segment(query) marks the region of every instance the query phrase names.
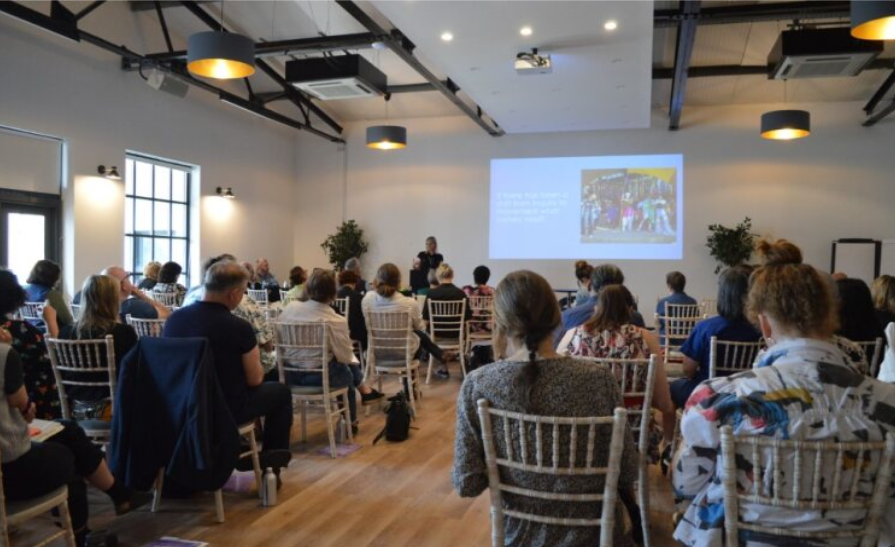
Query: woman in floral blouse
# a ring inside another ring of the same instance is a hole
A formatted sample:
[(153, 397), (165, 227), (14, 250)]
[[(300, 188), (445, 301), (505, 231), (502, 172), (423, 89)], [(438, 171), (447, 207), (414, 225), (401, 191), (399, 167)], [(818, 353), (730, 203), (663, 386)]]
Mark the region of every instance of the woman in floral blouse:
[(23, 367), (25, 387), (31, 402), (36, 405), (36, 418), (49, 420), (61, 418), (61, 407), (58, 392), (43, 335), (38, 329), (24, 321), (8, 319), (25, 301), (26, 295), (13, 272), (0, 268), (0, 327), (9, 331), (12, 336), (12, 346), (20, 356)]
[[(720, 427), (730, 424), (737, 435), (756, 435), (795, 440), (880, 441), (886, 432), (895, 435), (895, 387), (864, 376), (830, 339), (836, 327), (836, 312), (830, 284), (811, 266), (790, 260), (784, 246), (762, 242), (757, 249), (767, 262), (752, 274), (747, 309), (751, 319), (757, 322), (769, 347), (757, 369), (708, 381), (697, 387), (688, 401), (681, 428), (683, 439), (673, 478), (676, 495), (692, 501), (673, 536), (686, 546), (723, 546), (724, 513), (720, 440)], [(864, 526), (860, 513), (852, 510), (825, 512), (743, 504), (742, 509), (750, 521), (791, 530), (831, 531)], [(880, 545), (892, 545), (895, 522), (895, 502), (889, 497), (881, 527)], [(745, 490), (752, 489), (752, 462), (742, 454), (737, 456), (737, 484)], [(784, 458), (781, 468), (784, 491), (792, 488), (793, 462)], [(794, 537), (761, 537), (761, 544), (784, 546), (799, 543)], [(742, 531), (741, 542), (759, 540), (747, 531)], [(811, 539), (810, 546), (832, 545), (825, 540)], [(862, 482), (858, 492), (869, 495), (870, 484)]]

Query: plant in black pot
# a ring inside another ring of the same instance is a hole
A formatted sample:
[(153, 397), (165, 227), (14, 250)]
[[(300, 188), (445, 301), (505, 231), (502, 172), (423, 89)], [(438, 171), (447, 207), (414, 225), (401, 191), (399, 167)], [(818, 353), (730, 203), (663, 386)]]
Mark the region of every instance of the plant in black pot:
[(349, 220), (342, 223), (333, 234), (329, 235), (321, 245), (325, 252), (330, 263), (335, 270), (341, 270), (348, 259), (355, 257), (359, 258), (368, 251), (368, 244), (364, 239), (364, 233), (354, 220)]
[(752, 223), (751, 218), (747, 217), (733, 228), (729, 228), (719, 224), (713, 224), (708, 227), (710, 233), (707, 239), (706, 245), (710, 250), (710, 254), (719, 263), (716, 267), (714, 273), (718, 274), (724, 268), (746, 263), (753, 253), (755, 234), (751, 233)]

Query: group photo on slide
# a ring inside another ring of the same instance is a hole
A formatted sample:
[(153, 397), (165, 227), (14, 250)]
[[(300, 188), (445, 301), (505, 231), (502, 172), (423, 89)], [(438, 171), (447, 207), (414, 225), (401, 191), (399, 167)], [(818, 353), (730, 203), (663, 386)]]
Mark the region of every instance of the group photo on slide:
[(581, 171), (580, 235), (582, 243), (671, 243), (677, 239), (676, 221), (677, 201), (677, 170), (673, 168), (629, 168), (625, 169), (590, 169)]

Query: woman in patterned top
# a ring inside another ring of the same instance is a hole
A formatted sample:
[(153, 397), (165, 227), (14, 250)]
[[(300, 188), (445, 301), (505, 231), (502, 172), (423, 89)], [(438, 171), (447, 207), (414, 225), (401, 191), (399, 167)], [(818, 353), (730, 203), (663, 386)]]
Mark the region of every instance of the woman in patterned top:
[(16, 276), (10, 270), (0, 269), (0, 327), (9, 331), (12, 337), (11, 345), (21, 358), (24, 376), (24, 383), (29, 399), (36, 407), (36, 418), (50, 420), (61, 418), (61, 406), (58, 391), (43, 334), (35, 327), (24, 321), (12, 320), (7, 318), (25, 303), (26, 293), (19, 284)]
[[(861, 375), (847, 356), (830, 341), (836, 326), (836, 313), (831, 284), (812, 267), (788, 260), (785, 247), (763, 242), (758, 245), (758, 254), (766, 256), (766, 263), (752, 274), (747, 304), (749, 318), (758, 323), (769, 348), (761, 359), (761, 368), (708, 381), (697, 387), (688, 401), (681, 428), (683, 439), (673, 478), (676, 494), (692, 501), (673, 536), (686, 546), (723, 546), (724, 512), (719, 428), (729, 424), (737, 435), (756, 435), (795, 440), (880, 441), (886, 432), (895, 434), (895, 387)], [(744, 503), (740, 506), (749, 520), (767, 526), (794, 530), (830, 531), (863, 526), (861, 514), (851, 509), (831, 512), (797, 510)], [(895, 504), (890, 496), (881, 528), (880, 545), (892, 545), (895, 522)], [(748, 492), (752, 487), (752, 463), (745, 457), (737, 456), (737, 484)], [(793, 462), (789, 460), (782, 461), (782, 489), (791, 489)], [(797, 545), (797, 538), (760, 538), (762, 545)], [(740, 531), (740, 542), (759, 541), (749, 531)], [(836, 543), (813, 539), (803, 544), (817, 547)], [(869, 495), (870, 484), (861, 483), (859, 493)]]
[(176, 300), (175, 305), (179, 307), (182, 306), (187, 289), (182, 285), (178, 281), (182, 273), (182, 266), (175, 262), (166, 262), (160, 269), (157, 278), (157, 283), (152, 287), (152, 292), (156, 293), (171, 294), (176, 294)]
[[(538, 415), (587, 417), (610, 416), (621, 401), (618, 385), (610, 372), (604, 368), (557, 354), (553, 347), (552, 334), (560, 322), (560, 310), (552, 289), (545, 279), (531, 271), (517, 271), (506, 276), (498, 286), (495, 297), (496, 337), (496, 353), (506, 359), (469, 373), (462, 385), (457, 407), (457, 420), (452, 483), (462, 497), (476, 497), (489, 487), (480, 423), (477, 412), (477, 400), (486, 399), (494, 408)], [(599, 542), (599, 529), (588, 527), (548, 525), (507, 517), (505, 524), (505, 546), (532, 546), (571, 547), (595, 545)], [(502, 479), (515, 486), (549, 492), (579, 493), (602, 491), (603, 478), (583, 475), (555, 476), (512, 470), (501, 470)], [(557, 517), (580, 518), (599, 518), (601, 508), (598, 503), (591, 504), (523, 499), (504, 492), (503, 497), (525, 512)], [(636, 453), (629, 429), (626, 435), (618, 489), (630, 491), (636, 478)], [(596, 446), (607, 450), (611, 437), (606, 430), (597, 433)], [(616, 518), (615, 545), (624, 544), (623, 519)], [(494, 438), (499, 453), (505, 453), (504, 437), (500, 434)], [(529, 453), (535, 453), (535, 435), (529, 435), (526, 442)], [(586, 452), (586, 434), (579, 437), (579, 455)], [(605, 454), (596, 454), (597, 461), (605, 461)]]
[[(481, 265), (474, 269), (473, 273), (474, 281), (474, 285), (463, 286), (463, 290), (467, 297), (474, 296), (480, 296), (493, 297), (494, 293), (494, 289), (487, 284), (490, 278), (490, 270), (487, 266)], [(491, 312), (473, 309), (473, 318), (479, 320), (470, 324), (472, 332), (490, 332), (490, 326), (482, 321), (490, 317)]]

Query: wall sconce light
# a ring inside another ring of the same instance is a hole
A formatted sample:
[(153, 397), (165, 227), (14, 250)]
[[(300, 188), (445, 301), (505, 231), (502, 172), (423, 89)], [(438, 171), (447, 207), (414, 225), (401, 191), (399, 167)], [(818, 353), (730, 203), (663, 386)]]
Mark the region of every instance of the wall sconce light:
[(116, 166), (107, 167), (103, 165), (99, 165), (97, 169), (98, 173), (102, 176), (108, 179), (113, 180), (121, 180), (121, 177), (119, 173)]
[(228, 199), (235, 199), (235, 196), (233, 192), (231, 187), (216, 187), (216, 194), (220, 197)]

